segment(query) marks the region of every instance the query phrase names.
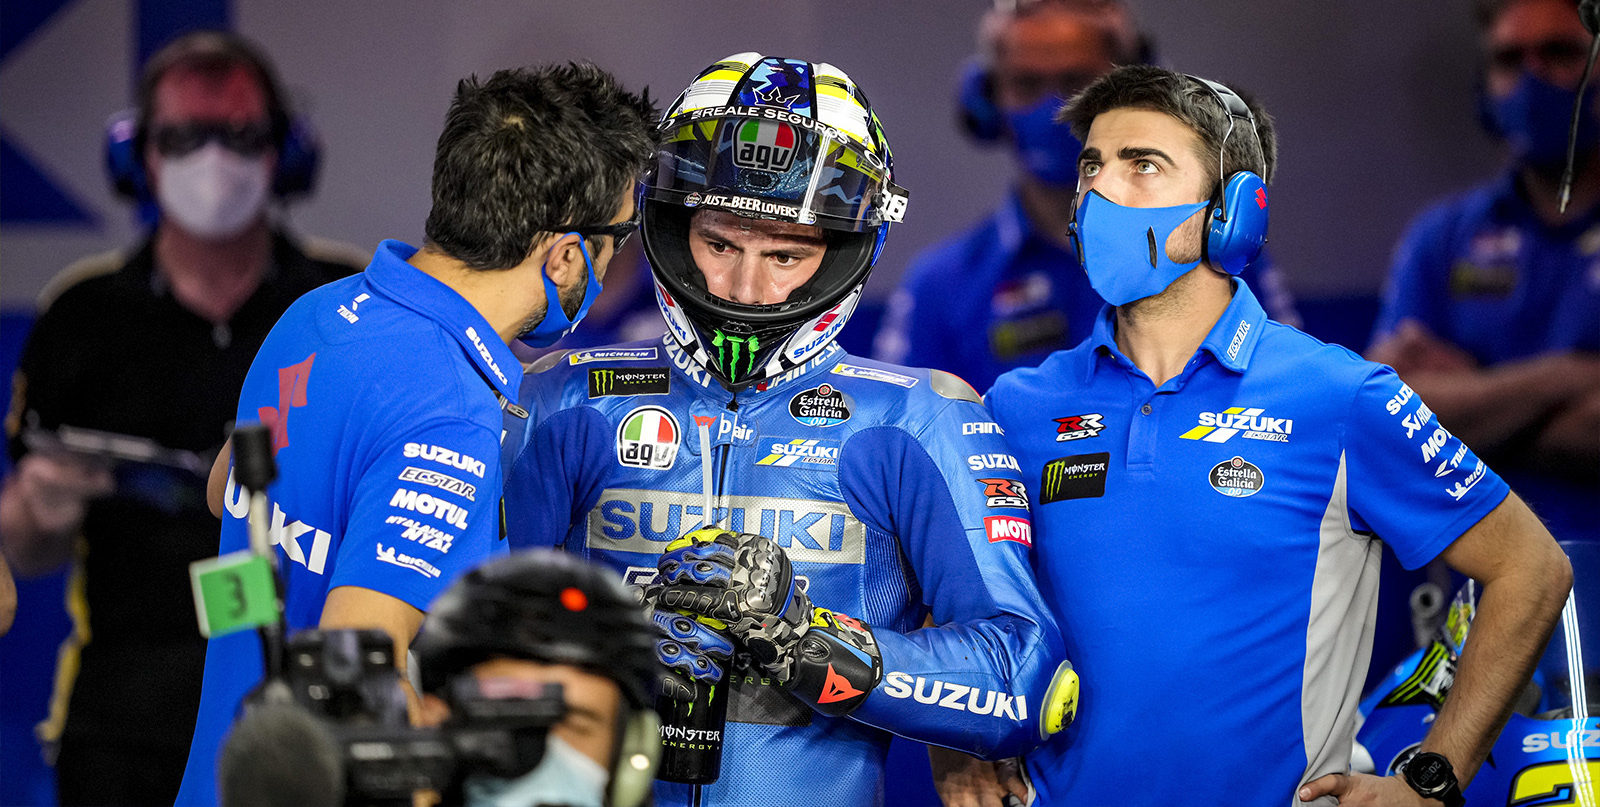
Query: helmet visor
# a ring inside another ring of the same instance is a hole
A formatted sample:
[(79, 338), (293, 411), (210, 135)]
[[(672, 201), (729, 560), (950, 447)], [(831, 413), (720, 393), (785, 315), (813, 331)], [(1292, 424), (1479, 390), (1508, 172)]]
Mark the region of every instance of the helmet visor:
[(880, 155), (838, 130), (809, 118), (776, 107), (726, 107), (695, 110), (665, 122), (653, 172), (646, 184), (647, 198), (691, 208), (706, 207), (724, 209), (750, 217), (787, 221), (858, 233), (899, 219), (905, 193), (888, 181), (888, 171)]

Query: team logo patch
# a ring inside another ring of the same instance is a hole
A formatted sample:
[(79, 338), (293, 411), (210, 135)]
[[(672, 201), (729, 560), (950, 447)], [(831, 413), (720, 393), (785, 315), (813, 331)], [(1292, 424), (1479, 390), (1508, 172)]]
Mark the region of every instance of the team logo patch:
[(1087, 413), (1081, 415), (1077, 415), (1054, 419), (1058, 426), (1055, 441), (1060, 442), (1097, 437), (1104, 428), (1102, 413)]
[(1210, 470), (1209, 479), (1211, 486), (1220, 493), (1232, 497), (1242, 498), (1251, 496), (1260, 491), (1264, 483), (1264, 476), (1260, 468), (1236, 455), (1229, 460), (1218, 464)]
[(1109, 465), (1109, 451), (1058, 458), (1046, 463), (1041, 472), (1041, 505), (1065, 500), (1103, 497)]
[(984, 486), (984, 495), (986, 499), (986, 505), (991, 508), (1020, 508), (1025, 509), (1029, 506), (1025, 486), (1019, 481), (1001, 478), (985, 478), (976, 480), (978, 484)]
[(796, 142), (796, 133), (792, 126), (778, 121), (755, 119), (746, 121), (737, 126), (734, 145), (733, 162), (737, 167), (772, 172), (784, 172), (790, 168), (794, 157)]
[(756, 462), (757, 465), (780, 467), (790, 467), (796, 464), (833, 467), (837, 465), (840, 448), (839, 441), (798, 438), (789, 439), (779, 438), (770, 444), (768, 454)]
[(594, 362), (627, 361), (633, 360), (646, 361), (655, 361), (658, 356), (657, 350), (654, 346), (648, 348), (624, 349), (608, 348), (576, 351), (568, 355), (568, 362), (573, 366)]
[(654, 368), (626, 369), (592, 369), (588, 371), (588, 395), (590, 399), (613, 396), (660, 395), (670, 393), (670, 374), (666, 367)]
[(817, 387), (799, 392), (791, 399), (789, 409), (794, 420), (803, 425), (817, 427), (829, 427), (841, 424), (850, 419), (854, 402), (850, 396), (825, 382)]
[(1010, 541), (1022, 544), (1031, 548), (1033, 544), (1032, 528), (1030, 520), (1009, 516), (985, 516), (984, 521), (986, 534), (990, 543), (996, 543), (1002, 541)]
[(666, 409), (656, 406), (645, 406), (632, 410), (619, 424), (617, 435), (617, 460), (622, 466), (660, 470), (670, 469), (673, 465), (680, 445), (681, 429), (678, 420)]
[(880, 369), (853, 365), (841, 362), (831, 370), (832, 374), (865, 379), (897, 385), (908, 389), (916, 386), (917, 378)]
[(1220, 412), (1203, 412), (1199, 414), (1197, 426), (1180, 435), (1180, 439), (1219, 443), (1225, 443), (1237, 435), (1249, 439), (1288, 443), (1294, 424), (1293, 419), (1263, 417), (1264, 408), (1231, 407)]

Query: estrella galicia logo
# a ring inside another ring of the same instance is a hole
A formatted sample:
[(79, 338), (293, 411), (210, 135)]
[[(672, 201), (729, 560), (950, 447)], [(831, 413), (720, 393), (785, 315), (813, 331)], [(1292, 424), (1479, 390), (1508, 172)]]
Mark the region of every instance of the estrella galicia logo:
[(618, 426), (616, 451), (618, 463), (624, 466), (657, 470), (667, 470), (673, 466), (680, 445), (681, 429), (678, 421), (670, 412), (660, 406), (645, 406), (631, 410)]
[(991, 508), (1028, 508), (1028, 502), (1025, 486), (1019, 481), (1002, 478), (983, 478), (975, 481), (984, 487), (984, 494), (986, 498), (986, 505)]
[(1047, 462), (1041, 472), (1040, 504), (1045, 504), (1074, 499), (1103, 497), (1109, 465), (1109, 451), (1058, 458)]
[(1209, 479), (1211, 486), (1220, 493), (1232, 497), (1242, 498), (1251, 496), (1260, 491), (1264, 483), (1264, 476), (1260, 468), (1236, 455), (1229, 460), (1218, 464), (1211, 469)]
[(1087, 413), (1085, 414), (1053, 419), (1058, 425), (1055, 441), (1060, 442), (1097, 437), (1104, 428), (1102, 413)]
[(591, 369), (588, 373), (588, 395), (590, 399), (612, 396), (658, 395), (670, 393), (670, 375), (666, 367), (656, 368), (626, 369)]
[(825, 382), (817, 387), (799, 392), (791, 399), (789, 409), (793, 419), (804, 425), (816, 427), (829, 427), (841, 424), (850, 419), (854, 402), (847, 394)]

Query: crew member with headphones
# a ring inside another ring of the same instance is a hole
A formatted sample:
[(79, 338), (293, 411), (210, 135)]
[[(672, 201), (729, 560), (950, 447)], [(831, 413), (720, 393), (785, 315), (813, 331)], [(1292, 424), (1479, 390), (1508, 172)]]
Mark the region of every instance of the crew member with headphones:
[[(59, 739), (58, 788), (61, 804), (171, 804), (183, 772), (199, 697), (205, 642), (197, 632), (187, 564), (215, 553), (218, 522), (204, 507), (204, 473), (225, 435), (241, 385), (257, 349), (280, 315), (301, 294), (357, 270), (362, 261), (308, 248), (272, 224), (270, 202), (312, 189), (317, 153), (306, 126), (293, 118), (271, 65), (253, 45), (234, 34), (206, 30), (181, 36), (150, 58), (139, 86), (139, 109), (112, 122), (107, 159), (118, 190), (155, 210), (153, 228), (133, 250), (84, 259), (60, 274), (45, 292), (15, 380), (8, 435), (17, 466), (0, 495), (0, 535), (17, 575), (38, 575), (78, 560), (69, 605), (77, 629), (62, 662), (49, 732)], [(86, 430), (136, 438), (149, 463), (84, 454)]]
[[(873, 347), (876, 359), (949, 370), (982, 391), (1004, 370), (1036, 364), (1052, 351), (1070, 347), (1090, 334), (1100, 305), (1065, 234), (1071, 218), (1075, 167), (1081, 143), (1055, 116), (1066, 99), (1117, 65), (1151, 63), (1152, 45), (1138, 30), (1128, 8), (1119, 0), (995, 0), (978, 27), (979, 53), (966, 67), (958, 90), (961, 129), (975, 142), (988, 146), (1003, 144), (1018, 168), (1012, 190), (980, 223), (915, 257), (890, 305)], [(1277, 270), (1264, 258), (1252, 265), (1246, 275), (1272, 318), (1292, 324), (1299, 321)]]
[(617, 573), (566, 552), (529, 550), (487, 563), (465, 575), (434, 601), (413, 648), (421, 676), (425, 713), (430, 722), (448, 716), (450, 680), (468, 674), (482, 682), (553, 683), (563, 686), (567, 715), (550, 730), (537, 764), (513, 778), (477, 777), (465, 783), (463, 798), (468, 807), (520, 807), (538, 805), (581, 807), (640, 807), (648, 802), (661, 743), (653, 700), (661, 668), (656, 658), (656, 645), (661, 635)]
[[(1573, 572), (1549, 533), (1505, 483), (1444, 427), (1391, 370), (1269, 319), (1240, 273), (1257, 254), (1268, 230), (1268, 190), (1277, 158), (1273, 121), (1222, 84), (1149, 66), (1118, 68), (1084, 89), (1062, 113), (1085, 145), (1078, 159), (1072, 240), (1091, 284), (1106, 303), (1088, 340), (1033, 367), (1003, 374), (985, 397), (1033, 493), (1035, 575), (1082, 677), (1084, 711), (1065, 736), (1027, 755), (1026, 778), (1042, 804), (1334, 804), (1454, 804), (1482, 760), (1561, 611)], [(1381, 541), (1410, 569), (1438, 557), (1494, 592), (1484, 598), (1450, 698), (1406, 772), (1385, 777), (1349, 773), (1356, 709), (1371, 647)]]

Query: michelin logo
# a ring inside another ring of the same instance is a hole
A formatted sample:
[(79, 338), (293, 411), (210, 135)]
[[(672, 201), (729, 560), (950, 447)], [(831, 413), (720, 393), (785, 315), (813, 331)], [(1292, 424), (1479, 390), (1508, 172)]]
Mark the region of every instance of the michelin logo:
[(917, 702), (957, 711), (1008, 719), (1021, 723), (1028, 720), (1026, 695), (1013, 695), (917, 676), (898, 671), (891, 671), (885, 677), (882, 691), (888, 696), (899, 699), (912, 699)]
[(568, 358), (570, 365), (580, 365), (592, 362), (635, 361), (652, 361), (657, 359), (657, 348), (624, 349), (611, 348), (576, 351), (570, 354)]
[(430, 578), (439, 578), (442, 572), (436, 567), (424, 560), (400, 553), (393, 547), (386, 547), (380, 543), (377, 546), (376, 560), (409, 569), (410, 569)]
[(914, 387), (919, 379), (913, 377), (874, 368), (852, 365), (841, 362), (830, 371), (833, 374), (882, 382), (896, 385), (908, 389)]

